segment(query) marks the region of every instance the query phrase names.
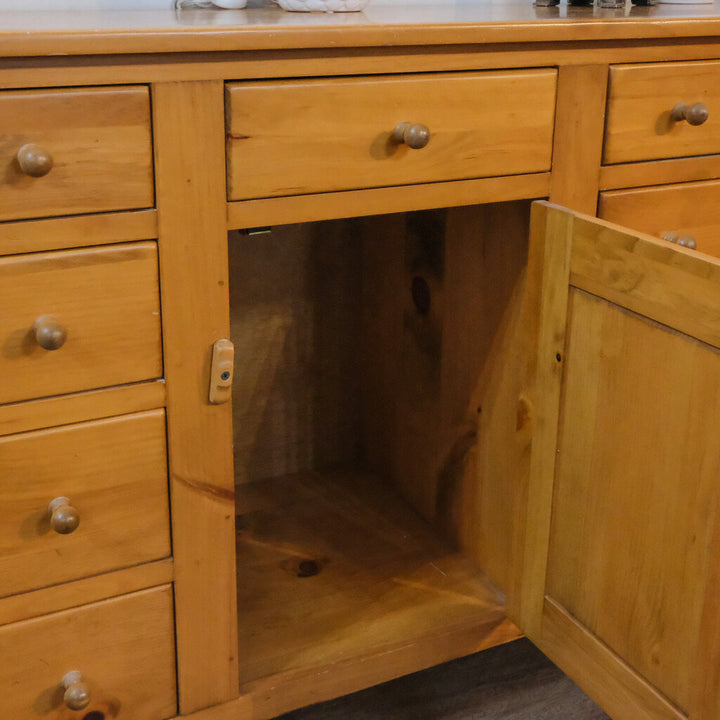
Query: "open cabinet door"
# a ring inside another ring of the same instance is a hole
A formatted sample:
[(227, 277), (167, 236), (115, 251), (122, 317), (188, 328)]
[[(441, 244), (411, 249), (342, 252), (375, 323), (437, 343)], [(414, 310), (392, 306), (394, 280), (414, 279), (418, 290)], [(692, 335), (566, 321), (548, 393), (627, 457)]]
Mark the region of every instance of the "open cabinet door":
[(717, 517), (720, 479), (720, 261), (544, 203), (533, 206), (529, 271), (537, 284), (538, 309), (536, 378), (533, 399), (534, 416), (524, 561), (518, 623), (532, 641), (581, 686), (615, 720), (717, 720), (720, 716), (720, 536)]

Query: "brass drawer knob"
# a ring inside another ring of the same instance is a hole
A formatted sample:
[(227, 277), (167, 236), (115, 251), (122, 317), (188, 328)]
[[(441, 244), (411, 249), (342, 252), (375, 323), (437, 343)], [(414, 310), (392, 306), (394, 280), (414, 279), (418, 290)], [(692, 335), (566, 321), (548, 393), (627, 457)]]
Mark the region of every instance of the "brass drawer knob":
[(62, 683), (65, 688), (64, 699), (65, 705), (71, 710), (81, 710), (85, 708), (89, 705), (91, 699), (89, 689), (83, 681), (82, 674), (78, 671), (70, 671), (62, 678)]
[(692, 236), (686, 235), (681, 235), (673, 231), (666, 233), (663, 239), (667, 241), (693, 250), (697, 249), (697, 245), (696, 241)]
[(33, 329), (37, 343), (44, 349), (49, 351), (59, 349), (65, 343), (67, 335), (65, 328), (51, 315), (42, 315), (36, 319)]
[(671, 112), (671, 119), (676, 122), (686, 120), (690, 125), (697, 126), (702, 124), (709, 118), (709, 111), (706, 105), (702, 103), (696, 103), (692, 105), (682, 102), (675, 105)]
[(78, 510), (70, 504), (69, 498), (65, 497), (57, 497), (50, 502), (48, 506), (48, 511), (50, 518), (50, 524), (53, 530), (59, 534), (69, 534), (75, 531), (79, 525), (80, 520)]
[(47, 175), (53, 167), (53, 159), (51, 154), (39, 145), (33, 143), (29, 143), (22, 146), (18, 151), (16, 157), (22, 172), (32, 177), (41, 177)]
[(401, 122), (395, 128), (393, 132), (393, 138), (397, 143), (404, 144), (413, 149), (420, 149), (424, 147), (429, 143), (431, 136), (430, 130), (425, 125), (406, 122)]

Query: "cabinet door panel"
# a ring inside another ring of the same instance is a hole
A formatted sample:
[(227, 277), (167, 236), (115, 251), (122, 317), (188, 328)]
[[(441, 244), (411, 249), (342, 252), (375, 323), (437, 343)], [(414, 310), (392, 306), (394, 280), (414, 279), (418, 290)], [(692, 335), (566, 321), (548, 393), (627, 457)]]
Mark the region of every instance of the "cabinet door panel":
[(530, 480), (521, 625), (533, 640), (583, 686), (615, 718), (716, 718), (720, 699), (716, 685), (708, 681), (720, 657), (704, 639), (717, 621), (716, 593), (720, 451), (716, 430), (720, 417), (720, 307), (720, 263), (691, 252), (548, 206), (536, 206), (531, 262), (541, 279), (534, 438)]

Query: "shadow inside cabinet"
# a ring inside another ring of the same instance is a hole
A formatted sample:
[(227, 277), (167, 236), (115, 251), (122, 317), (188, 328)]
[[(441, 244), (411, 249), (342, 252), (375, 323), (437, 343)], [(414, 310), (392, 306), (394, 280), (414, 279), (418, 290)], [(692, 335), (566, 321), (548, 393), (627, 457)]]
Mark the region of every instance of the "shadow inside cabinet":
[(511, 476), (513, 447), (492, 451), (502, 433), (517, 433), (516, 388), (507, 389), (508, 344), (526, 264), (530, 202), (518, 202), (276, 227), (259, 232), (232, 232), (229, 239), (231, 326), (236, 362), (233, 396), (241, 692), (256, 698), (256, 717), (268, 717), (357, 690), (513, 640), (521, 634), (506, 617), (504, 590), (513, 586), (517, 545), (515, 515), (521, 495)]

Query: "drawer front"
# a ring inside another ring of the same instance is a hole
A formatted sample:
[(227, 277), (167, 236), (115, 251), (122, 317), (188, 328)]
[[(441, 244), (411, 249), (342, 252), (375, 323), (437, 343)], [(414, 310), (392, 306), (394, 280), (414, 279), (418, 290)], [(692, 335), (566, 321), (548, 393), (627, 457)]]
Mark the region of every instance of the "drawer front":
[(3, 170), (0, 185), (0, 220), (41, 217), (146, 207), (154, 205), (149, 91), (144, 87), (108, 88), (8, 91), (0, 93), (0, 164)]
[(696, 241), (698, 251), (720, 257), (720, 181), (705, 181), (600, 193), (599, 217), (662, 238), (669, 233), (693, 237)]
[[(176, 702), (172, 596), (170, 585), (155, 588), (35, 619), (0, 627), (0, 685), (3, 689), (3, 716), (15, 720), (160, 720), (176, 715)], [(90, 693), (90, 702), (85, 709), (76, 712), (65, 707), (62, 679), (70, 671), (79, 671)]]
[[(0, 372), (4, 380), (0, 385), (0, 403), (115, 385), (159, 377), (162, 373), (157, 247), (153, 241), (89, 249), (13, 256), (0, 259), (0, 338), (3, 348), (0, 358)], [(50, 346), (62, 332), (65, 336), (64, 344), (56, 349), (45, 349), (40, 343)]]
[[(607, 119), (603, 162), (607, 164), (720, 153), (720, 61), (617, 66), (610, 69)], [(699, 125), (693, 125), (685, 120), (672, 120), (672, 109), (681, 102), (691, 107), (701, 102), (708, 110), (707, 120)]]
[[(556, 83), (555, 69), (417, 76), (239, 83), (227, 86), (228, 140), (228, 193), (231, 200), (303, 194), (320, 192), (538, 172), (550, 170)], [(394, 127), (403, 122), (427, 126), (431, 138), (426, 146), (416, 150), (393, 139)]]
[[(0, 597), (169, 556), (170, 546), (164, 410), (147, 412), (0, 438), (0, 495), (3, 499), (3, 522), (0, 526)], [(51, 518), (49, 505), (56, 498), (66, 498), (68, 503), (56, 502), (55, 518)]]

